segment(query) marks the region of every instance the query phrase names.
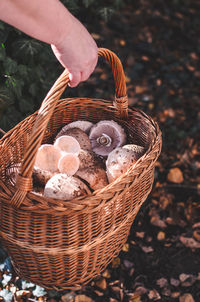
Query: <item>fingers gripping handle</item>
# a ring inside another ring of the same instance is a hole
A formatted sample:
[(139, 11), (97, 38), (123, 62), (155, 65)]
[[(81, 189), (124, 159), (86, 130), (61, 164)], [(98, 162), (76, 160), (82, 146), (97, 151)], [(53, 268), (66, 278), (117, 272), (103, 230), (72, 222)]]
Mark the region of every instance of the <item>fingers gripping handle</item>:
[[(11, 204), (16, 207), (20, 207), (24, 200), (26, 196), (27, 192), (32, 190), (32, 173), (36, 157), (37, 152), (41, 144), (49, 121), (54, 111), (56, 105), (62, 94), (66, 88), (69, 82), (69, 74), (67, 70), (64, 71), (57, 80), (52, 87), (43, 101), (40, 108), (27, 146), (25, 151), (20, 173), (17, 178), (16, 185), (17, 189), (11, 200)], [(106, 49), (100, 48), (98, 52), (98, 56), (105, 58), (111, 66), (115, 83), (115, 99), (114, 104), (119, 111), (120, 116), (123, 118), (127, 117), (128, 107), (128, 99), (126, 93), (126, 87), (125, 78), (122, 65), (118, 57), (111, 51)]]

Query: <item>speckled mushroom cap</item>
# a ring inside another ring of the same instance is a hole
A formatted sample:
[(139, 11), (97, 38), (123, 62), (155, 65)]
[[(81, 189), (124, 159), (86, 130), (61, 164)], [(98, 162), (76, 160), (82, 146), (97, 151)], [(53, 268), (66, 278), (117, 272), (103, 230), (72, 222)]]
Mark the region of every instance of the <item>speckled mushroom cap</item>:
[(109, 154), (106, 161), (106, 171), (109, 182), (111, 182), (117, 178), (122, 174), (127, 171), (130, 166), (135, 163), (138, 159), (139, 158), (137, 153), (130, 149), (121, 147), (117, 147), (119, 148), (116, 148), (111, 152)]
[(112, 120), (103, 120), (94, 125), (91, 129), (89, 134), (90, 142), (91, 140), (92, 150), (97, 154), (103, 156), (107, 156), (112, 150), (125, 144), (126, 142), (126, 134), (122, 126), (120, 125), (116, 122)]
[(79, 179), (78, 178), (61, 173), (59, 173), (55, 175), (46, 183), (44, 190), (44, 196), (50, 197), (52, 198), (66, 200), (70, 200), (79, 196), (89, 194), (90, 192), (89, 188)]
[(71, 128), (78, 128), (85, 132), (87, 134), (89, 134), (89, 132), (91, 128), (94, 124), (92, 122), (83, 120), (76, 120), (78, 121), (74, 121), (70, 123), (69, 123), (62, 128), (58, 133), (56, 137), (57, 139), (60, 136), (65, 135), (67, 130)]

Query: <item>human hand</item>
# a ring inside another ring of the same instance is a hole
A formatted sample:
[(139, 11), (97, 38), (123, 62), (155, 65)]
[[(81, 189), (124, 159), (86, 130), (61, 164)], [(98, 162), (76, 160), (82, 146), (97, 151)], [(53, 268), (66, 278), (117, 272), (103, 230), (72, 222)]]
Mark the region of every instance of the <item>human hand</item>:
[(74, 87), (78, 85), (81, 81), (86, 81), (94, 70), (96, 66), (98, 58), (98, 49), (96, 44), (94, 40), (87, 30), (75, 17), (71, 15), (71, 26), (67, 30), (62, 36), (58, 44), (56, 45), (51, 45), (54, 54), (61, 64), (69, 71), (70, 87)]

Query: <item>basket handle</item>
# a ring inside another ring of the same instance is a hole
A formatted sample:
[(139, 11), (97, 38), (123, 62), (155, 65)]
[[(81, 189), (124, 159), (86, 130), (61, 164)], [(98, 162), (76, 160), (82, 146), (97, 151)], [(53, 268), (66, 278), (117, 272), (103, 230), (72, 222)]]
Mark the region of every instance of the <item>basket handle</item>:
[[(15, 207), (19, 208), (23, 202), (26, 196), (27, 192), (32, 190), (32, 173), (35, 161), (37, 151), (41, 144), (44, 136), (47, 125), (52, 115), (55, 108), (57, 102), (61, 96), (67, 86), (69, 82), (69, 74), (67, 70), (64, 70), (60, 77), (56, 81), (46, 96), (42, 103), (37, 115), (32, 131), (28, 144), (25, 151), (24, 156), (21, 167), (21, 170), (17, 177), (16, 186), (16, 191), (11, 200), (11, 204)], [(128, 99), (126, 93), (126, 88), (125, 77), (123, 69), (121, 62), (117, 56), (111, 51), (103, 48), (99, 48), (98, 53), (99, 56), (105, 58), (111, 66), (115, 83), (115, 99), (113, 103), (118, 110), (121, 118), (127, 117), (128, 107)]]

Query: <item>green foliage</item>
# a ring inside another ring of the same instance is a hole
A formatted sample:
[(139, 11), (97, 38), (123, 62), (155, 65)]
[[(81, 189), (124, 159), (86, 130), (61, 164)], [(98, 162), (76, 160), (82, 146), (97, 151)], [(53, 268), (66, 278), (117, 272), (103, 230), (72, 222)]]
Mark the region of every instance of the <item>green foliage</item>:
[[(0, 21), (0, 128), (7, 131), (27, 116), (39, 108), (42, 101), (48, 91), (63, 69), (54, 56), (49, 45), (36, 40), (28, 36), (5, 23)], [(93, 0), (62, 0), (62, 3), (82, 22), (86, 25), (87, 22), (97, 22), (101, 17), (106, 21), (111, 17), (114, 11), (124, 5), (124, 0), (97, 1)]]

